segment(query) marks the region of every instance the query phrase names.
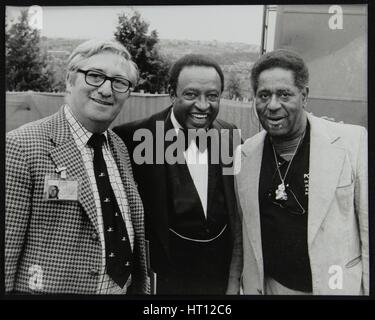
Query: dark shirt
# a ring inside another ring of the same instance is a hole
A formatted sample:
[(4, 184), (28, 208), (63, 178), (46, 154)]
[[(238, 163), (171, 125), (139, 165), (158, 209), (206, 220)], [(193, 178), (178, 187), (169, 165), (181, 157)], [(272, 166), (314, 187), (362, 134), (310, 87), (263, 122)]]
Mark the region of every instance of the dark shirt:
[[(301, 142), (295, 155), (285, 179), (286, 191), (288, 196), (288, 200), (275, 200), (275, 191), (281, 183), (269, 135), (267, 135), (265, 141), (260, 175), (259, 190), (261, 233), (265, 277), (269, 276), (290, 289), (307, 292), (312, 292), (312, 284), (310, 264), (308, 252), (307, 232), (308, 210), (309, 155), (310, 149), (310, 128), (308, 124), (305, 136)], [(289, 162), (277, 155), (277, 160), (280, 165), (281, 176), (284, 178)]]

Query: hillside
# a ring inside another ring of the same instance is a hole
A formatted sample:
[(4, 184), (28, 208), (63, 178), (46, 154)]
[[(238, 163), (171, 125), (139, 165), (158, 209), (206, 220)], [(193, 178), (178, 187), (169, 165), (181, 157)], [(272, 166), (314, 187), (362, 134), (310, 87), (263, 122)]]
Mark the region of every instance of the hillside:
[[(216, 60), (222, 67), (225, 75), (226, 80), (233, 78), (237, 78), (240, 84), (240, 92), (242, 97), (250, 98), (251, 96), (249, 83), (251, 66), (259, 56), (259, 46), (242, 43), (211, 41), (186, 40), (164, 39), (160, 39), (156, 47), (163, 56), (170, 61), (173, 62), (182, 56), (189, 53), (198, 53), (210, 56)], [(52, 56), (65, 61), (69, 55), (76, 46), (86, 39), (50, 38), (42, 37), (42, 45), (48, 52)]]
[[(215, 40), (211, 41), (183, 40), (160, 39), (158, 44), (156, 46), (161, 53), (174, 59), (177, 59), (185, 54), (192, 53), (199, 53), (212, 56), (216, 58), (219, 64), (224, 65), (244, 61), (254, 61), (258, 56), (260, 46), (241, 43), (229, 42), (220, 42)], [(42, 45), (49, 51), (60, 51), (71, 52), (77, 45), (86, 40), (86, 39), (51, 38), (50, 38), (42, 37)]]
[(181, 40), (177, 40), (161, 39), (157, 46), (160, 52), (175, 59), (177, 59), (185, 54), (192, 53), (199, 53), (211, 56), (221, 65), (231, 65), (240, 62), (249, 62), (253, 61), (257, 58), (259, 50), (258, 46), (241, 43), (232, 43), (213, 41), (203, 41)]

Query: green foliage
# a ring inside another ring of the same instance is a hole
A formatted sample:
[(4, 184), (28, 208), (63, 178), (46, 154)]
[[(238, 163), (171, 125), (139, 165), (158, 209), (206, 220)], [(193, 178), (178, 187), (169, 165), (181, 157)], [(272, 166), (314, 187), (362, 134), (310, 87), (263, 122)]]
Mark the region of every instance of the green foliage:
[(242, 99), (241, 86), (241, 81), (239, 77), (234, 73), (231, 73), (227, 82), (226, 90), (228, 94), (228, 98), (231, 99), (235, 99), (237, 98)]
[(143, 20), (140, 13), (134, 10), (131, 14), (123, 13), (119, 15), (117, 29), (116, 27), (115, 38), (127, 48), (138, 66), (140, 73), (140, 80), (135, 90), (142, 90), (153, 93), (157, 92), (161, 93), (166, 91), (167, 87), (168, 72), (170, 65), (168, 61), (164, 57), (160, 55), (156, 45), (159, 41), (157, 31), (153, 30), (149, 35), (148, 32), (149, 24)]
[(66, 88), (65, 80), (67, 60), (69, 56), (67, 54), (65, 57), (61, 57), (50, 54), (48, 55), (47, 64), (47, 68), (49, 72), (50, 77), (51, 91), (56, 92), (65, 92)]
[(78, 45), (87, 40), (88, 39), (76, 39), (54, 38), (41, 37), (41, 46), (44, 50), (48, 52), (47, 61), (47, 69), (49, 70), (50, 76), (51, 90), (54, 92), (65, 92), (66, 88), (65, 80), (66, 74), (66, 69), (69, 57), (71, 53)]
[(47, 57), (46, 53), (41, 50), (40, 43), (40, 32), (30, 27), (28, 14), (27, 10), (23, 10), (19, 18), (17, 23), (13, 24), (6, 32), (6, 90), (19, 91), (33, 90), (36, 91), (50, 91), (51, 89), (49, 78), (50, 72), (47, 67), (46, 61)]

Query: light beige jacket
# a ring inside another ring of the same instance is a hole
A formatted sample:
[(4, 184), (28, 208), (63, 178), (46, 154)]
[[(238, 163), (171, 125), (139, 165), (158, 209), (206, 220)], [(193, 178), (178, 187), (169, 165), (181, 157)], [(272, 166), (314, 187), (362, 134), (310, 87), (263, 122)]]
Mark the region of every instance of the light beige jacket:
[[(327, 121), (307, 114), (311, 129), (308, 214), (308, 249), (311, 267), (313, 291), (313, 295), (369, 295), (369, 259), (368, 236), (368, 181), (367, 158), (367, 131), (363, 127)], [(267, 132), (263, 131), (245, 142), (236, 152), (236, 166), (242, 165), (240, 171), (235, 178), (236, 195), (242, 219), (243, 241), (243, 260), (242, 289), (244, 294), (264, 294), (264, 277), (258, 197), (259, 179), (264, 141)]]

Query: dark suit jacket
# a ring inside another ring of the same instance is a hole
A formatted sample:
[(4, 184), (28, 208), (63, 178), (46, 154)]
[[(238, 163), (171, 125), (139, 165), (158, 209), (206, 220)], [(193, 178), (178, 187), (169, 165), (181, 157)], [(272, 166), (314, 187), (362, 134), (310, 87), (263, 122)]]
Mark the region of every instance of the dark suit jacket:
[[(101, 267), (101, 246), (98, 236), (99, 229), (94, 198), (89, 178), (80, 153), (72, 136), (62, 108), (51, 116), (26, 125), (8, 133), (6, 143), (6, 203), (5, 226), (5, 292), (48, 293), (95, 294), (98, 286), (98, 272)], [(130, 207), (130, 214), (135, 233), (134, 252), (135, 270), (132, 275), (134, 293), (148, 293), (149, 287), (146, 272), (146, 258), (144, 240), (144, 219), (142, 203), (134, 182), (127, 149), (119, 137), (109, 130), (108, 135), (109, 146), (118, 167)], [(81, 184), (78, 201), (45, 201), (43, 197), (44, 177), (53, 173), (57, 167), (67, 167), (67, 175), (81, 180)], [(36, 288), (30, 285), (33, 270), (39, 270), (41, 286)]]
[[(172, 262), (170, 255), (168, 233), (168, 204), (167, 181), (166, 183), (167, 170), (165, 164), (155, 164), (155, 155), (152, 164), (135, 164), (133, 156), (134, 148), (141, 142), (133, 140), (133, 135), (136, 130), (141, 129), (147, 129), (152, 133), (153, 139), (153, 154), (155, 154), (156, 148), (156, 121), (164, 121), (164, 126), (170, 112), (171, 106), (161, 112), (157, 113), (146, 119), (137, 121), (119, 126), (113, 129), (124, 141), (128, 148), (131, 157), (135, 179), (138, 184), (138, 189), (144, 205), (145, 213), (145, 223), (146, 237), (150, 242), (150, 247), (151, 267), (158, 275), (158, 279), (160, 280), (167, 276), (171, 271)], [(223, 175), (224, 189), (228, 203), (229, 211), (229, 218), (232, 237), (233, 252), (229, 278), (229, 286), (231, 282), (238, 284), (242, 267), (242, 241), (241, 228), (235, 200), (233, 175)], [(225, 129), (235, 129), (235, 126), (229, 124), (221, 120), (215, 120), (212, 127), (218, 130)], [(233, 151), (233, 130), (229, 130), (230, 134), (230, 147)]]

